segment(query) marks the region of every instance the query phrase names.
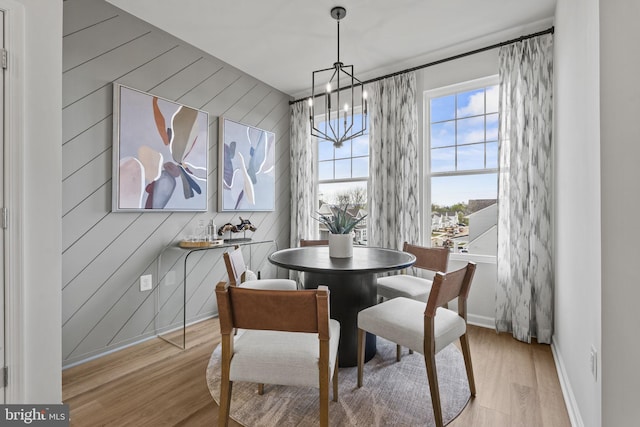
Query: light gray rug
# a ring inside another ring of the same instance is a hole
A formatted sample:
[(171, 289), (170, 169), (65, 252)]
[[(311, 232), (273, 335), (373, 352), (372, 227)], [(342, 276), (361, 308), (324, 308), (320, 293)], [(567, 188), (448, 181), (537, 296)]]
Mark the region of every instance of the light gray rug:
[[(339, 373), (339, 395), (338, 402), (329, 401), (330, 426), (435, 426), (423, 355), (415, 353), (409, 356), (405, 348), (401, 362), (395, 362), (395, 345), (378, 337), (376, 356), (364, 365), (363, 388), (357, 389), (357, 368), (340, 368)], [(263, 396), (257, 395), (257, 384), (234, 382), (231, 404), (231, 418), (247, 427), (260, 426), (270, 427), (319, 425), (318, 389), (270, 385), (266, 385)], [(470, 394), (462, 355), (455, 345), (450, 345), (439, 353), (436, 360), (444, 422), (449, 423), (463, 410), (470, 398)], [(219, 404), (220, 366), (221, 347), (219, 345), (212, 354), (206, 373), (208, 387), (215, 401)]]

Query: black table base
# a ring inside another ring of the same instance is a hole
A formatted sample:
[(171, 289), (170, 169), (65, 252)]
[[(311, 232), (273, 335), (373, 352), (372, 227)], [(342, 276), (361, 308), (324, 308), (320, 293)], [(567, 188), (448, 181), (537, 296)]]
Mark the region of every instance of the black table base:
[[(304, 276), (306, 289), (315, 289), (320, 285), (326, 285), (330, 291), (330, 313), (332, 318), (340, 322), (341, 335), (339, 345), (338, 363), (340, 367), (350, 367), (357, 366), (357, 315), (360, 310), (376, 304), (377, 292), (376, 273), (358, 273), (344, 274), (316, 273), (306, 272)], [(374, 357), (376, 352), (376, 336), (367, 332), (365, 351), (365, 362)]]

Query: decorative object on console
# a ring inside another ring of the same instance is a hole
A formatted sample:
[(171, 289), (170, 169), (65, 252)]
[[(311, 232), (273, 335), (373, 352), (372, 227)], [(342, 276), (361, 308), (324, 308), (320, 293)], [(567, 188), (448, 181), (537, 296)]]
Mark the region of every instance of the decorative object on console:
[[(231, 233), (237, 233), (249, 231), (254, 232), (258, 229), (248, 219), (244, 219), (240, 216), (240, 222), (237, 226), (230, 223), (227, 223), (220, 227), (217, 232), (218, 236), (223, 236), (225, 232), (229, 232), (229, 236), (231, 236)], [(228, 241), (243, 241), (250, 240), (250, 238), (232, 239), (229, 237)]]
[(351, 214), (348, 210), (348, 205), (342, 207), (334, 206), (329, 207), (333, 214), (329, 215), (318, 213), (319, 217), (315, 218), (329, 230), (329, 253), (330, 257), (341, 258), (348, 258), (352, 256), (353, 239), (352, 232), (356, 225), (366, 218), (366, 214), (360, 217)]
[(275, 205), (275, 133), (235, 122), (226, 118), (220, 118), (219, 159), (219, 170), (218, 211), (274, 211)]
[[(331, 9), (331, 15), (337, 22), (337, 60), (332, 67), (312, 72), (312, 94), (309, 100), (309, 116), (311, 124), (311, 134), (319, 138), (331, 141), (336, 148), (341, 147), (344, 142), (365, 134), (367, 123), (367, 95), (362, 82), (354, 76), (353, 65), (344, 65), (340, 60), (340, 20), (346, 16), (346, 9), (342, 7), (335, 7)], [(324, 113), (323, 126), (318, 126), (315, 122), (315, 115)], [(362, 108), (361, 114), (354, 113), (357, 108)], [(315, 98), (319, 98), (319, 102), (315, 102)], [(318, 82), (319, 87), (315, 89)]]
[(208, 113), (128, 87), (114, 82), (113, 111), (113, 192), (112, 211), (207, 211), (208, 144)]

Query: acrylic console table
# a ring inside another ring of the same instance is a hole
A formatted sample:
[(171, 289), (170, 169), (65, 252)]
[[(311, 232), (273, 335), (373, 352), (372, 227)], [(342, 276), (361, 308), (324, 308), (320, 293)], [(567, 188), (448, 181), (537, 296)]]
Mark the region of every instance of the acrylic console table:
[[(201, 320), (198, 315), (203, 318), (212, 314), (206, 309), (215, 303), (215, 285), (222, 277), (225, 281), (227, 276), (222, 253), (238, 246), (242, 247), (246, 263), (249, 269), (255, 268), (259, 274), (261, 265), (270, 268), (266, 257), (278, 247), (274, 240), (231, 239), (220, 245), (203, 247), (183, 248), (176, 244), (165, 247), (157, 258), (157, 286), (155, 290), (155, 306), (154, 327), (156, 335), (168, 342), (184, 349), (186, 348), (186, 327), (189, 322)], [(254, 258), (259, 264), (254, 267)]]

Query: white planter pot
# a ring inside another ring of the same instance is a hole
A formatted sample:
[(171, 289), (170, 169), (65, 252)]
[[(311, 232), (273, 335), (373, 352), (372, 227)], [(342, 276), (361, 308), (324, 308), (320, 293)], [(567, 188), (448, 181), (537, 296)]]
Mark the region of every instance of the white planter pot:
[(330, 257), (339, 258), (348, 258), (352, 257), (353, 241), (353, 237), (350, 233), (348, 234), (329, 234), (329, 253)]

